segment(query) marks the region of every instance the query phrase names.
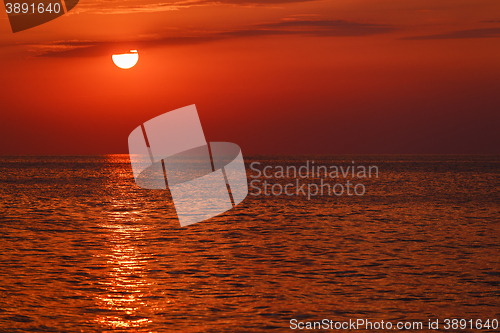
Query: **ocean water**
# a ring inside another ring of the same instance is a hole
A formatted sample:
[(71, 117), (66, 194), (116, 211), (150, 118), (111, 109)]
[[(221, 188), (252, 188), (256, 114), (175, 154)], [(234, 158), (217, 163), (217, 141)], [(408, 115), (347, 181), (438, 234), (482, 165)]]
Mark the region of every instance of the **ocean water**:
[[(135, 186), (127, 154), (106, 156), (0, 157), (0, 332), (290, 332), (290, 319), (304, 322), (324, 320), (345, 321), (362, 318), (374, 321), (422, 321), (451, 318), (482, 320), (500, 318), (500, 156), (245, 156), (246, 165), (259, 160), (260, 166), (303, 165), (308, 161), (323, 165), (377, 165), (380, 177), (361, 180), (367, 190), (364, 195), (319, 196), (255, 195), (255, 190), (238, 206), (225, 214), (185, 228), (180, 227), (168, 191), (142, 189)], [(271, 180), (285, 185), (289, 179)], [(300, 180), (313, 183), (319, 179)], [(257, 174), (249, 169), (248, 176)]]

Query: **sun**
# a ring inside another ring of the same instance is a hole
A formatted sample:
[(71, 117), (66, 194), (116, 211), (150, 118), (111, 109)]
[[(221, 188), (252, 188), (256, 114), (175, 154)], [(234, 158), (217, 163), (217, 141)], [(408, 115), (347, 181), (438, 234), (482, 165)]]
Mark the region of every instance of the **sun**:
[(136, 50), (131, 50), (127, 53), (121, 54), (116, 54), (112, 55), (112, 59), (115, 65), (120, 68), (124, 69), (128, 69), (131, 68), (137, 64), (139, 58), (138, 51)]

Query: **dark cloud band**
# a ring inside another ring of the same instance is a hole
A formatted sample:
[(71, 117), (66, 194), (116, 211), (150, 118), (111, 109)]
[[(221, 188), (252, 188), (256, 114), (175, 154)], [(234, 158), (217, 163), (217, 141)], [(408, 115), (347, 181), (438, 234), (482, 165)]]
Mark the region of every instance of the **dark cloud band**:
[(428, 35), (420, 36), (415, 36), (402, 38), (402, 40), (430, 40), (453, 39), (457, 39), (480, 38), (491, 38), (500, 37), (500, 28), (482, 28), (478, 29), (474, 29), (457, 31), (441, 34)]
[(397, 30), (394, 26), (386, 25), (360, 23), (341, 20), (290, 20), (256, 25), (252, 26), (247, 29), (219, 32), (207, 33), (199, 36), (171, 37), (125, 42), (81, 42), (77, 41), (65, 42), (59, 42), (48, 45), (46, 49), (41, 56), (48, 57), (80, 57), (99, 56), (130, 49), (134, 49), (139, 48), (144, 49), (154, 47), (183, 45), (203, 43), (234, 38), (243, 38), (292, 35), (299, 36), (328, 37), (340, 37), (367, 36), (392, 32)]

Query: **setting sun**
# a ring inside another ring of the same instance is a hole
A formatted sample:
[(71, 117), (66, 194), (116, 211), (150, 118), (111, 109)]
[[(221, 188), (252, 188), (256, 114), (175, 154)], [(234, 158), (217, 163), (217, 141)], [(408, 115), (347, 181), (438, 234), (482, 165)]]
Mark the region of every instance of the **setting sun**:
[(138, 61), (139, 56), (137, 50), (131, 50), (130, 52), (122, 54), (118, 54), (112, 55), (112, 59), (115, 65), (120, 68), (124, 69), (128, 69), (136, 65)]

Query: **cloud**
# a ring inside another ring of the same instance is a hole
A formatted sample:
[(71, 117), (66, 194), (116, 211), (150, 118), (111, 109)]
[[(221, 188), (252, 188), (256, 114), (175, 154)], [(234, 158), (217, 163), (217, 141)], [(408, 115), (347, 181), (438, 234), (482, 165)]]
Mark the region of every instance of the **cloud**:
[(91, 14), (107, 14), (105, 15), (116, 14), (147, 13), (171, 11), (196, 6), (225, 5), (250, 6), (273, 6), (282, 4), (311, 2), (320, 0), (183, 0), (160, 3), (143, 3), (146, 1), (121, 1), (116, 3), (113, 1), (100, 1), (83, 4), (80, 4), (72, 14), (86, 13)]
[(172, 46), (183, 45), (189, 45), (208, 42), (217, 39), (210, 36), (201, 37), (172, 37), (157, 39), (129, 41), (125, 42), (90, 41), (83, 42), (77, 41), (59, 41), (42, 45), (31, 44), (38, 57), (68, 58), (73, 57), (95, 57), (117, 53), (122, 53), (132, 49), (141, 49), (141, 50), (164, 45)]
[(162, 3), (158, 4), (154, 4), (123, 6), (117, 6), (100, 8), (99, 6), (92, 6), (94, 5), (78, 7), (78, 10), (73, 13), (74, 14), (86, 13), (91, 14), (103, 14), (107, 15), (114, 14), (121, 14), (144, 13), (149, 13), (170, 11), (177, 10), (184, 7), (188, 7), (185, 5), (176, 5), (168, 3)]
[(318, 1), (316, 0), (240, 0), (227, 0), (213, 1), (207, 0), (205, 1), (199, 1), (200, 3), (215, 4), (234, 4), (239, 5), (241, 4), (246, 5), (250, 4), (255, 5), (270, 5), (281, 4), (292, 3), (307, 2)]
[(272, 36), (285, 36), (289, 35), (298, 36), (331, 37), (356, 37), (367, 36), (395, 31), (395, 27), (388, 25), (370, 24), (353, 22), (341, 20), (294, 20), (260, 24), (251, 26), (247, 29), (218, 32), (204, 32), (187, 36), (154, 38), (123, 42), (83, 41), (58, 41), (44, 45), (30, 44), (38, 52), (38, 56), (47, 57), (82, 57), (101, 56), (136, 48), (145, 49), (162, 46), (171, 46), (197, 44), (236, 38), (246, 38)]
[(402, 38), (400, 39), (407, 40), (426, 40), (449, 39), (456, 39), (479, 38), (496, 38), (500, 37), (500, 28), (481, 28), (479, 29), (475, 29), (456, 31), (442, 34), (438, 34), (421, 36), (415, 36)]
[(372, 24), (353, 22), (342, 20), (289, 20), (273, 23), (260, 25), (260, 27), (270, 29), (289, 29), (286, 31), (291, 31), (299, 33), (309, 33), (316, 36), (346, 37), (351, 36), (365, 36), (391, 32), (396, 30), (395, 26), (376, 24)]

